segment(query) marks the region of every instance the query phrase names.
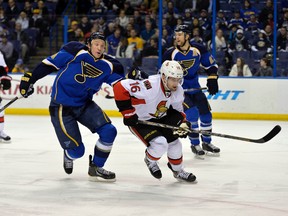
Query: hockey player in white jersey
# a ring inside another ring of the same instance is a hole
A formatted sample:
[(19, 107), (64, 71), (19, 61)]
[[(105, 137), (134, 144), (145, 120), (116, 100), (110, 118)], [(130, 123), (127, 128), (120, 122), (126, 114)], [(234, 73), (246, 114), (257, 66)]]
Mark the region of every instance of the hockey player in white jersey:
[(125, 79), (120, 81), (113, 86), (114, 93), (117, 106), (124, 118), (124, 124), (129, 127), (130, 131), (135, 135), (147, 146), (144, 160), (152, 176), (158, 179), (162, 179), (162, 174), (157, 162), (167, 151), (168, 162), (168, 166), (177, 180), (191, 182), (196, 181), (196, 176), (191, 173), (184, 171), (182, 161), (183, 161), (182, 146), (179, 138), (186, 137), (189, 133), (181, 129), (174, 131), (164, 128), (142, 124), (137, 120), (143, 120), (170, 125), (177, 126), (181, 128), (190, 128), (190, 124), (186, 119), (183, 109), (184, 93), (181, 84), (183, 76), (183, 71), (181, 65), (176, 61), (166, 61), (161, 65), (160, 74), (150, 76), (146, 79), (142, 80)]

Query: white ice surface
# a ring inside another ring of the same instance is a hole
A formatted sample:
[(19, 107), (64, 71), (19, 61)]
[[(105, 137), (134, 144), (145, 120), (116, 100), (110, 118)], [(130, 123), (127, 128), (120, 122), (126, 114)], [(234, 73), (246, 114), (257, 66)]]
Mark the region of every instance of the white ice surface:
[(222, 216), (288, 216), (288, 122), (214, 120), (214, 132), (222, 133), (253, 138), (260, 138), (270, 131), (277, 124), (281, 125), (282, 131), (272, 140), (264, 144), (256, 144), (229, 139), (214, 137), (213, 143), (221, 148), (221, 157), (208, 157), (204, 160), (195, 159), (190, 150), (189, 139), (182, 139), (185, 169), (194, 173), (198, 180), (197, 184), (180, 183), (175, 180), (166, 165), (167, 161), (166, 155), (159, 161), (163, 176), (160, 181), (152, 177), (143, 161), (145, 147), (122, 123), (122, 118), (111, 118), (118, 129), (118, 134), (111, 154), (104, 168), (116, 172), (117, 179), (115, 183), (88, 182), (88, 155), (93, 153), (93, 148), (98, 136), (92, 134), (86, 128), (81, 127), (86, 150), (85, 156), (74, 162), (74, 172), (70, 175), (65, 174), (62, 165), (62, 150), (59, 145), (51, 123), (49, 116), (20, 116), (6, 115), (5, 132), (12, 137), (12, 143), (8, 144), (0, 143), (0, 216), (56, 215), (67, 216), (89, 215), (142, 216), (147, 215), (170, 216), (175, 215), (184, 216), (188, 215), (209, 216), (217, 215)]

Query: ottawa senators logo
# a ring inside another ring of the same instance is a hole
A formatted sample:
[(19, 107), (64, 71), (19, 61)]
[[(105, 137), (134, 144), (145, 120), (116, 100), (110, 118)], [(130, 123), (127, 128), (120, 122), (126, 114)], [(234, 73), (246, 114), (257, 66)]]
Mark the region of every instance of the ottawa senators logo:
[(75, 77), (74, 77), (77, 82), (82, 84), (83, 83), (85, 82), (87, 77), (90, 78), (95, 78), (103, 74), (103, 71), (100, 70), (96, 68), (90, 64), (82, 61), (81, 64), (81, 66), (82, 74), (76, 74)]
[(167, 101), (162, 101), (157, 105), (156, 112), (154, 114), (150, 113), (149, 114), (154, 117), (156, 118), (160, 118), (167, 112), (168, 108), (166, 106)]

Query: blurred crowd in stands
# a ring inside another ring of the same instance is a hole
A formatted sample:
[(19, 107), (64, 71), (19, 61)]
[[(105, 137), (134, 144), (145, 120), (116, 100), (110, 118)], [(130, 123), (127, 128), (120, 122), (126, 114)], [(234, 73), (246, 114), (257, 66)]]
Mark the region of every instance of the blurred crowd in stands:
[[(216, 30), (215, 37), (216, 53), (215, 57), (218, 64), (220, 75), (243, 76), (272, 76), (274, 40), (277, 37), (277, 76), (287, 76), (286, 62), (288, 55), (288, 0), (277, 0), (277, 6), (273, 4), (274, 0), (216, 0)], [(91, 33), (97, 31), (103, 32), (107, 40), (107, 53), (121, 60), (127, 70), (133, 65), (141, 66), (149, 72), (156, 72), (158, 53), (159, 30), (158, 25), (159, 19), (158, 12), (159, 0), (82, 0), (75, 3), (76, 15), (70, 17), (70, 24), (68, 32), (68, 41), (79, 41), (84, 43)], [(4, 53), (7, 60), (12, 58), (15, 63), (19, 57), (25, 62), (29, 61), (29, 55), (33, 55), (36, 46), (43, 47), (43, 36), (48, 35), (50, 27), (58, 17), (69, 1), (22, 1), (8, 0), (7, 2), (1, 1), (0, 13), (1, 29), (0, 29), (2, 41), (0, 45), (0, 50)], [(173, 32), (177, 24), (187, 24), (191, 30), (191, 40), (203, 44), (212, 52), (212, 0), (163, 0), (163, 11), (162, 24), (163, 28), (161, 42), (163, 52), (174, 44)], [(34, 37), (35, 45), (29, 41), (33, 34), (27, 29), (38, 29)], [(277, 23), (274, 23), (274, 6), (278, 9)], [(232, 68), (236, 68), (238, 72), (232, 73)], [(274, 27), (277, 31), (277, 35), (273, 35)], [(248, 68), (250, 73), (243, 72)], [(265, 73), (261, 68), (265, 67)]]

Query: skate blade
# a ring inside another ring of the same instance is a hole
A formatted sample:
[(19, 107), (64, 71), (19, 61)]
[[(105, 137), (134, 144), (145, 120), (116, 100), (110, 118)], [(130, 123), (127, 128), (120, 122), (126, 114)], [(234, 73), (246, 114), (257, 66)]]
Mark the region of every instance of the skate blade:
[(182, 179), (178, 179), (177, 177), (177, 181), (180, 183), (194, 184), (197, 184), (198, 182), (196, 178), (196, 180), (192, 182), (186, 181)]
[(220, 157), (220, 153), (216, 153), (208, 152), (206, 150), (205, 154), (210, 157)]
[(96, 182), (115, 182), (116, 180), (116, 178), (112, 179), (105, 179), (98, 176), (89, 176), (89, 181)]
[(0, 139), (0, 142), (4, 144), (8, 144), (12, 142), (10, 141), (12, 140), (6, 141), (2, 139)]
[(203, 155), (194, 155), (195, 158), (201, 160), (205, 160), (205, 154)]

